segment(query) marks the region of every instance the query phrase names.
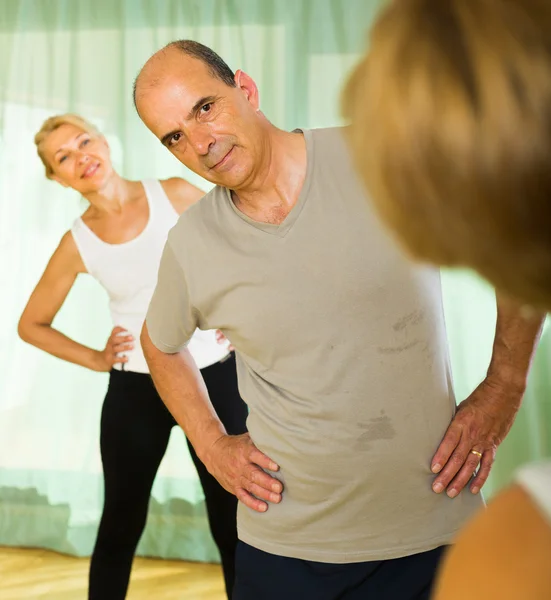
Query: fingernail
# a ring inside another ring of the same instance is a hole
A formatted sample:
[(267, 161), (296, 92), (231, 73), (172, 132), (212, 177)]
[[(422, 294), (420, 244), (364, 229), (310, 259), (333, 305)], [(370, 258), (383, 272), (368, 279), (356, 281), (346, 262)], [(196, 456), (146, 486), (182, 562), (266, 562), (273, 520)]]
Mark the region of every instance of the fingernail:
[(433, 486), (433, 491), (436, 493), (441, 493), (444, 487), (441, 483), (435, 483)]
[(272, 491), (275, 492), (279, 493), (281, 488), (279, 483), (275, 483), (273, 484), (272, 485)]
[(432, 472), (435, 473), (439, 473), (442, 468), (443, 467), (439, 464), (434, 464), (432, 467)]
[(271, 464), (270, 462), (270, 470), (275, 471), (279, 470), (278, 469), (278, 465), (277, 464), (272, 462)]
[(261, 512), (265, 512), (267, 510), (267, 506), (266, 505), (262, 505), (261, 504), (260, 509)]
[(473, 494), (478, 494), (480, 490), (480, 488), (475, 486), (476, 487), (473, 487), (471, 491), (472, 491)]
[(449, 498), (453, 498), (457, 496), (458, 494), (457, 490), (456, 489), (452, 489), (448, 491), (447, 494)]
[(280, 498), (280, 495), (275, 493), (274, 493), (270, 495), (270, 500), (275, 503), (279, 502)]

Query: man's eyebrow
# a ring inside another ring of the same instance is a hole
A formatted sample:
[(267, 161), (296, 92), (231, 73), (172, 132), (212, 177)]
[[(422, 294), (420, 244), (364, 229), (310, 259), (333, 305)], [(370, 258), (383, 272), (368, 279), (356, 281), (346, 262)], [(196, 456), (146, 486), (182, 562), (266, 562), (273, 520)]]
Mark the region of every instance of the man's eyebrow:
[(214, 102), (216, 98), (217, 97), (210, 95), (212, 96), (208, 96), (200, 98), (194, 105), (188, 114), (186, 118), (188, 120), (192, 119), (195, 114), (203, 105)]
[[(199, 109), (204, 105), (215, 101), (216, 97), (211, 95), (200, 98), (194, 105), (186, 117), (186, 120), (191, 120)], [(161, 139), (161, 143), (166, 147), (169, 141), (175, 134), (180, 132), (180, 129), (175, 129), (164, 135)]]

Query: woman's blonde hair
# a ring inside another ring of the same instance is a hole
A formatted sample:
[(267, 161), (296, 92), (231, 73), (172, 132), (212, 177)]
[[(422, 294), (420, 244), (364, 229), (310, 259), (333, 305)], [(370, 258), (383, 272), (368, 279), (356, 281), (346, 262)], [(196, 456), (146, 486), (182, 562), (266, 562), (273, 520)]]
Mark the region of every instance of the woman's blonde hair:
[(414, 257), (443, 265), (473, 267), (502, 290), (540, 306), (551, 307), (551, 0), (395, 0), (390, 2), (372, 29), (369, 52), (353, 72), (342, 97), (343, 114), (351, 120), (350, 139), (354, 160), (380, 213)]
[(101, 135), (97, 128), (89, 122), (80, 116), (75, 114), (63, 114), (50, 117), (43, 124), (38, 132), (35, 136), (34, 141), (37, 148), (37, 152), (46, 170), (46, 177), (51, 179), (53, 175), (53, 170), (46, 158), (43, 151), (43, 144), (48, 135), (63, 125), (68, 124), (72, 125), (88, 133), (93, 136)]

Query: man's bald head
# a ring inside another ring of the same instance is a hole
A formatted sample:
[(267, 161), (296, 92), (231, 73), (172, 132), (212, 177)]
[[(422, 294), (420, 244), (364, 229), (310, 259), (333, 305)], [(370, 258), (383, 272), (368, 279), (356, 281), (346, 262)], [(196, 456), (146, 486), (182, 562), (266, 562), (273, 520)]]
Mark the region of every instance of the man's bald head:
[(146, 63), (136, 78), (134, 83), (133, 92), (134, 103), (137, 108), (136, 100), (139, 88), (142, 83), (150, 85), (154, 85), (163, 69), (166, 65), (167, 60), (174, 56), (174, 54), (180, 53), (188, 57), (196, 59), (204, 63), (212, 76), (220, 80), (231, 87), (235, 87), (235, 74), (224, 60), (215, 52), (210, 48), (198, 42), (191, 40), (177, 40), (170, 43), (153, 55)]
[(134, 97), (136, 108), (142, 121), (165, 147), (188, 168), (213, 183), (233, 189), (246, 185), (260, 168), (259, 164), (263, 159), (268, 122), (259, 110), (259, 96), (256, 84), (247, 74), (239, 70), (234, 74), (228, 66), (214, 51), (196, 42), (185, 40), (171, 43), (149, 59), (136, 80)]

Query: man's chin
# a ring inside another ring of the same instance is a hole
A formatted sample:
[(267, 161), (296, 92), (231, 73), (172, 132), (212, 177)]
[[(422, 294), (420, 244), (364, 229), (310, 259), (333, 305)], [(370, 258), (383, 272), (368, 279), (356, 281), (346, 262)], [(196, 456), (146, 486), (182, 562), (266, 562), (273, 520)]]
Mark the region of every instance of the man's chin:
[(243, 186), (246, 180), (246, 176), (241, 172), (236, 169), (232, 169), (222, 173), (217, 173), (214, 171), (210, 171), (209, 176), (205, 176), (209, 181), (219, 186), (237, 190)]

